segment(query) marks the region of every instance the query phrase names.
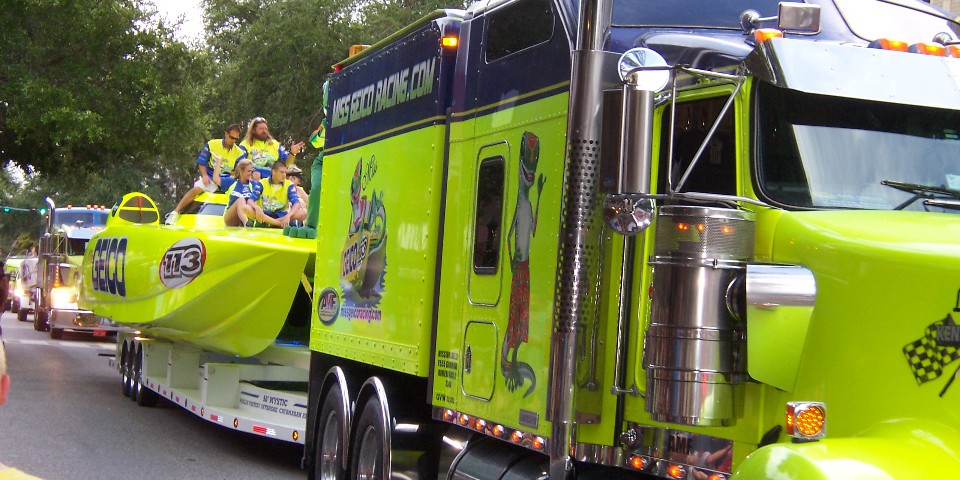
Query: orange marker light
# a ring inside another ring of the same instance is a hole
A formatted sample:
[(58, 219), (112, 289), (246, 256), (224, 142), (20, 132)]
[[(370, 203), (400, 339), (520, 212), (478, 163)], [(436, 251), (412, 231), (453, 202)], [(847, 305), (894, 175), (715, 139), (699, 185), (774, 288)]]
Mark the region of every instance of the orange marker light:
[(779, 30), (775, 29), (764, 28), (754, 30), (754, 36), (757, 43), (761, 43), (772, 38), (783, 38), (783, 32)]
[(895, 51), (907, 52), (910, 45), (903, 41), (896, 40), (885, 38), (880, 38), (869, 43), (867, 47)]
[(960, 46), (954, 45), (950, 45), (946, 47), (948, 57), (949, 56), (960, 58)]
[(729, 225), (725, 225), (721, 227), (721, 233), (725, 235), (732, 235), (735, 231), (734, 227)]
[(455, 415), (453, 411), (449, 409), (445, 409), (443, 413), (443, 418), (444, 420), (449, 422), (453, 420)]
[(690, 229), (690, 225), (686, 223), (677, 223), (676, 225), (678, 230), (681, 231), (687, 231)]
[(519, 431), (514, 431), (512, 435), (511, 436), (511, 441), (518, 444), (520, 443), (523, 437), (523, 434)]
[(713, 474), (708, 477), (708, 480), (724, 480), (724, 478), (722, 475), (718, 474)]
[(465, 414), (461, 414), (459, 419), (459, 423), (463, 426), (467, 426), (470, 422), (470, 418), (469, 416)]
[(492, 432), (495, 436), (500, 437), (503, 435), (504, 431), (504, 427), (501, 425), (495, 425), (492, 430)]
[(532, 444), (533, 448), (537, 450), (542, 451), (544, 447), (545, 443), (544, 439), (538, 436), (533, 439)]
[(810, 408), (805, 409), (797, 414), (796, 423), (796, 430), (805, 436), (814, 436), (820, 432), (824, 425), (825, 416), (822, 409), (812, 405)]
[(630, 460), (630, 466), (637, 470), (642, 470), (645, 466), (646, 463), (642, 457), (638, 456), (633, 456)]
[(705, 227), (706, 228), (704, 224), (700, 223), (701, 224), (697, 224), (696, 227), (697, 231), (701, 233), (705, 231)]
[(918, 53), (933, 56), (946, 56), (946, 47), (938, 43), (931, 43), (921, 42), (910, 46), (908, 50), (912, 53)]
[(682, 465), (672, 464), (667, 468), (667, 473), (669, 477), (674, 479), (678, 479), (682, 478), (685, 474), (685, 470)]
[(441, 40), (441, 45), (446, 48), (457, 48), (459, 41), (458, 37), (454, 36), (444, 36)]
[(826, 427), (826, 404), (819, 402), (788, 402), (786, 406), (786, 434), (795, 438), (807, 440), (813, 440), (825, 437)]

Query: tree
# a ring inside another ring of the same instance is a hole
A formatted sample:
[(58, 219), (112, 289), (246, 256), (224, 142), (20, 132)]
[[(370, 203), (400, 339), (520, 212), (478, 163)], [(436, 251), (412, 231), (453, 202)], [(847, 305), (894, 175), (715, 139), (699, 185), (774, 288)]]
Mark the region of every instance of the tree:
[[(201, 100), (213, 68), (204, 58), (204, 52), (189, 47), (174, 39), (169, 29), (150, 14), (150, 6), (134, 0), (6, 0), (0, 12), (0, 159), (38, 172), (28, 189), (40, 189), (61, 203), (110, 203), (124, 193), (121, 189), (142, 189), (164, 204), (179, 184), (188, 183), (194, 169), (184, 159), (192, 160), (213, 118), (203, 109)], [(0, 234), (8, 238), (12, 234), (4, 229)]]

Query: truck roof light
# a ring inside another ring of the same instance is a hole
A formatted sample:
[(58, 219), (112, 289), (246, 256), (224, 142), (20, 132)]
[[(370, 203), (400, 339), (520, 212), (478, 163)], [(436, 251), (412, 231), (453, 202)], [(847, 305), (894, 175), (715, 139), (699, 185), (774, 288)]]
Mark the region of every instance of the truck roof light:
[(783, 32), (779, 30), (770, 28), (760, 28), (762, 29), (757, 29), (753, 32), (755, 40), (759, 43), (761, 43), (772, 38), (783, 38)]
[(946, 47), (940, 44), (936, 43), (921, 42), (911, 45), (908, 50), (910, 53), (917, 53), (934, 56), (946, 56)]
[(343, 65), (342, 64), (338, 64), (333, 67), (334, 73), (339, 72), (343, 69)]
[(910, 45), (903, 41), (896, 40), (885, 38), (881, 38), (872, 41), (868, 44), (868, 48), (872, 48), (896, 51), (907, 52)]
[(457, 48), (459, 40), (457, 36), (450, 36), (446, 36), (442, 37), (441, 41), (441, 45), (446, 48)]
[(826, 425), (826, 407), (824, 403), (820, 402), (788, 402), (786, 406), (786, 434), (795, 438), (806, 440), (813, 440), (825, 437)]
[(359, 44), (355, 44), (350, 46), (348, 50), (348, 58), (358, 54), (364, 50), (370, 47), (370, 45)]

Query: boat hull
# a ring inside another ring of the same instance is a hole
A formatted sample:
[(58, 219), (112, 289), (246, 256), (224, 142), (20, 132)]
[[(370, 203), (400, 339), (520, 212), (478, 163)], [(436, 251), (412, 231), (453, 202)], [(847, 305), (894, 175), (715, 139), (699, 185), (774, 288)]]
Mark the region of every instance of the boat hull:
[(283, 236), (279, 229), (222, 228), (210, 230), (132, 224), (110, 226), (91, 240), (84, 255), (80, 306), (120, 324), (137, 329), (147, 335), (186, 342), (201, 348), (233, 355), (252, 356), (274, 343), (283, 326), (305, 273), (311, 276), (316, 245), (314, 241)]

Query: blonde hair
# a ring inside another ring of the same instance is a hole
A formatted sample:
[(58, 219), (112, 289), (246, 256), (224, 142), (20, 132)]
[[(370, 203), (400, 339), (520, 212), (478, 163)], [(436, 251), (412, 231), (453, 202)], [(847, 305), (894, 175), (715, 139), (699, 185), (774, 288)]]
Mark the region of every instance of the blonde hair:
[(233, 170), (232, 175), (234, 179), (239, 180), (240, 178), (240, 173), (246, 165), (253, 165), (253, 162), (249, 159), (243, 159), (236, 163)]

